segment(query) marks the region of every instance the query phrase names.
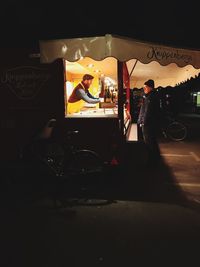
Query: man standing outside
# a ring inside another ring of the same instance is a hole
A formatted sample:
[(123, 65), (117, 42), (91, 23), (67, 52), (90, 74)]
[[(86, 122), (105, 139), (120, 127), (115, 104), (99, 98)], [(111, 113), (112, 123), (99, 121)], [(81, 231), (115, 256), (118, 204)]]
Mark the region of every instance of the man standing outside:
[(83, 107), (85, 102), (93, 104), (99, 103), (100, 101), (100, 99), (95, 97), (90, 94), (89, 89), (92, 83), (93, 78), (94, 78), (93, 76), (89, 74), (85, 74), (82, 79), (82, 80), (74, 89), (68, 100), (67, 107), (68, 112), (66, 113), (70, 114), (81, 111), (80, 110), (82, 106)]
[(155, 164), (159, 162), (160, 158), (161, 159), (159, 146), (157, 140), (157, 135), (159, 127), (160, 121), (160, 103), (158, 94), (156, 90), (154, 90), (154, 80), (150, 79), (144, 83), (143, 90), (144, 88), (144, 98), (143, 103), (141, 106), (138, 119), (138, 122), (137, 122), (142, 129), (142, 134), (144, 142), (146, 145), (148, 149), (149, 155), (149, 162), (150, 166)]

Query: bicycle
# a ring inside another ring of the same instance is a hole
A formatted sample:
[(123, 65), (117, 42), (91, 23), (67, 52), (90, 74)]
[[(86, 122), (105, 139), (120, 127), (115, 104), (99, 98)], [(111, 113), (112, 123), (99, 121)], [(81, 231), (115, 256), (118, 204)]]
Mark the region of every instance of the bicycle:
[(173, 118), (169, 117), (167, 117), (165, 123), (165, 124), (162, 128), (162, 133), (165, 138), (168, 138), (173, 141), (182, 141), (186, 139), (187, 135), (187, 127), (181, 122), (180, 122)]
[(106, 199), (93, 199), (87, 197), (79, 198), (69, 198), (67, 199), (62, 197), (65, 182), (75, 178), (81, 178), (81, 181), (86, 181), (88, 177), (97, 177), (97, 174), (102, 174), (104, 167), (104, 163), (99, 154), (93, 150), (87, 149), (80, 149), (76, 147), (72, 141), (72, 138), (77, 136), (80, 133), (77, 130), (65, 132), (63, 142), (58, 141), (58, 139), (53, 136), (53, 132), (56, 126), (56, 120), (51, 118), (47, 123), (42, 130), (38, 133), (36, 137), (29, 147), (30, 151), (39, 162), (44, 164), (49, 173), (55, 178), (53, 183), (56, 188), (51, 196), (53, 195), (54, 203), (58, 209), (57, 200), (59, 200), (63, 207), (77, 205), (103, 205), (111, 203), (111, 201)]
[(64, 132), (64, 138), (63, 142), (58, 141), (57, 139), (52, 137), (54, 129), (56, 126), (56, 119), (51, 119), (45, 126), (31, 145), (31, 151), (38, 159), (46, 164), (55, 176), (84, 175), (100, 172), (103, 170), (104, 165), (103, 161), (98, 153), (94, 151), (89, 149), (77, 148), (72, 141), (72, 138), (79, 134), (79, 130), (69, 131)]

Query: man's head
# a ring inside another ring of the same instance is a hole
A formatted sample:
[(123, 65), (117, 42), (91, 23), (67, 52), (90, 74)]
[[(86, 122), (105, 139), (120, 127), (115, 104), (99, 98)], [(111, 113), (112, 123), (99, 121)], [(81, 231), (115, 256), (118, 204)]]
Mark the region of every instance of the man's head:
[(148, 80), (144, 83), (143, 90), (144, 88), (144, 93), (146, 94), (153, 90), (154, 88), (154, 80), (150, 79)]
[(93, 76), (89, 74), (85, 74), (82, 79), (83, 83), (89, 88), (90, 84), (91, 86), (92, 80), (95, 78)]

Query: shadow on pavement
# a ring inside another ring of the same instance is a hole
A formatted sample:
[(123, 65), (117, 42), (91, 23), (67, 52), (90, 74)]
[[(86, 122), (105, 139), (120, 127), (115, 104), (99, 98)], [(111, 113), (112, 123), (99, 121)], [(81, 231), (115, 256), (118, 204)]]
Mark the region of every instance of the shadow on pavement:
[(191, 200), (176, 182), (176, 179), (169, 166), (165, 163), (164, 159), (156, 166), (149, 167), (142, 163), (133, 165), (130, 158), (128, 163), (123, 165), (107, 166), (103, 172), (91, 174), (91, 175), (74, 176), (62, 178), (51, 175), (45, 170), (32, 169), (27, 166), (22, 168), (14, 169), (10, 179), (8, 176), (1, 188), (3, 201), (5, 200), (8, 205), (12, 205), (12, 203), (23, 205), (23, 204), (28, 205), (35, 201), (41, 200), (44, 198), (49, 198), (53, 201), (57, 200), (78, 198), (87, 199), (91, 198), (100, 199), (105, 199), (111, 201), (121, 200), (136, 201), (158, 202), (162, 203), (175, 204), (195, 209), (200, 211), (199, 204)]
[[(177, 260), (180, 265), (180, 259), (183, 263), (186, 255), (192, 261), (197, 254), (198, 246), (193, 246), (189, 252), (193, 239), (199, 240), (199, 223), (200, 217), (186, 209), (179, 209), (178, 205), (199, 210), (188, 199), (182, 190), (176, 185), (176, 181), (170, 169), (164, 162), (155, 168), (146, 168), (143, 164), (135, 166), (131, 164), (124, 166), (116, 166), (112, 168), (106, 168), (103, 173), (82, 177), (70, 177), (62, 181), (43, 173), (38, 174), (38, 169), (30, 173), (30, 169), (22, 170), (17, 174), (15, 170), (15, 178), (1, 186), (1, 234), (2, 256), (0, 260), (1, 266), (73, 266), (87, 265), (92, 266), (123, 266), (125, 261), (125, 266), (134, 265), (138, 259), (139, 267), (145, 258), (155, 264), (155, 260), (163, 263), (163, 259), (170, 262)], [(79, 209), (76, 205), (69, 207), (63, 212), (57, 212), (53, 202), (43, 205), (45, 199), (52, 200), (62, 198), (68, 199), (81, 198), (90, 199), (107, 199), (118, 203), (102, 207), (97, 206), (92, 208), (85, 207)], [(158, 202), (162, 205), (151, 205)]]

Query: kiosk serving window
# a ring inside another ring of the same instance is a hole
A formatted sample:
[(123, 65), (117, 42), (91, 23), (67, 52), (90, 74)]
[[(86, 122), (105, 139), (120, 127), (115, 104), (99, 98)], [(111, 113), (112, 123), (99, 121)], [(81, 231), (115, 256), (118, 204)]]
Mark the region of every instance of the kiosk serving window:
[[(118, 117), (118, 99), (117, 76), (117, 59), (109, 57), (101, 61), (96, 61), (87, 57), (75, 62), (70, 62), (65, 59), (65, 117), (106, 117)], [(85, 75), (92, 76), (91, 83), (85, 84), (84, 81)], [(86, 98), (82, 98), (82, 92), (84, 95), (86, 91), (90, 99)]]

